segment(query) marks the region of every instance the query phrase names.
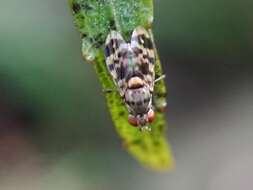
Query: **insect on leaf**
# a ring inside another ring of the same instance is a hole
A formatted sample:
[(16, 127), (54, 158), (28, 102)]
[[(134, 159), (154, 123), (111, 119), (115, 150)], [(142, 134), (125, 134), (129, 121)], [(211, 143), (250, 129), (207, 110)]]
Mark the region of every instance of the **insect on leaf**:
[[(69, 4), (73, 13), (75, 25), (81, 34), (82, 44), (82, 52), (84, 59), (94, 64), (94, 67), (102, 85), (102, 89), (114, 89), (115, 85), (112, 78), (107, 69), (104, 51), (107, 35), (114, 30), (121, 34), (125, 41), (130, 41), (133, 32), (136, 28), (141, 27), (145, 28), (148, 32), (154, 45), (153, 35), (151, 29), (153, 18), (153, 4), (152, 0), (69, 0)], [(142, 132), (130, 125), (127, 120), (128, 112), (119, 93), (109, 93), (105, 95), (109, 110), (111, 114), (113, 122), (117, 131), (123, 142), (123, 147), (127, 149), (140, 163), (146, 167), (158, 170), (163, 170), (172, 169), (174, 166), (174, 162), (170, 147), (166, 140), (165, 135), (166, 121), (163, 113), (159, 112), (156, 113), (156, 120), (151, 126), (152, 132)], [(161, 80), (154, 85), (154, 104), (158, 107), (162, 107), (166, 102), (166, 89), (164, 80)], [(155, 74), (156, 78), (162, 76), (162, 69), (157, 52), (155, 48), (156, 61), (155, 59)]]

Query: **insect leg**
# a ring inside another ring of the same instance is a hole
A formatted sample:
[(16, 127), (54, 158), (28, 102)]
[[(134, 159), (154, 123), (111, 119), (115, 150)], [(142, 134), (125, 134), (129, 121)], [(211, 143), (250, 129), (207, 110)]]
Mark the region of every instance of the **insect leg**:
[(160, 82), (159, 81), (164, 79), (165, 77), (166, 79), (166, 75), (164, 74), (162, 75), (156, 79), (155, 79), (154, 83)]
[(117, 92), (117, 90), (115, 89), (103, 89), (102, 92), (104, 93), (108, 93)]
[[(164, 112), (166, 108), (167, 104), (166, 97), (166, 92), (159, 92), (161, 93), (154, 91), (153, 97), (154, 105), (155, 109), (160, 112)], [(163, 74), (163, 75), (160, 76), (156, 79), (155, 79), (154, 83), (156, 83), (162, 80), (167, 76)]]

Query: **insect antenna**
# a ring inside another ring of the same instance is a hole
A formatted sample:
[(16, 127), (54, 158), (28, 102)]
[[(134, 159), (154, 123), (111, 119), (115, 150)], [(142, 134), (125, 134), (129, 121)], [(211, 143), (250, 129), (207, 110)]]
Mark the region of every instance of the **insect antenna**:
[(142, 126), (138, 129), (142, 132), (151, 132), (151, 127), (149, 126)]

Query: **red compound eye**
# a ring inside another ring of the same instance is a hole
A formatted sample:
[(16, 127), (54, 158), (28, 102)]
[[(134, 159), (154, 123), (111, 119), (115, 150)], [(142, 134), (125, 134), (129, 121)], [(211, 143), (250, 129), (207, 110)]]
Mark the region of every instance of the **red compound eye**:
[(134, 126), (138, 126), (138, 122), (136, 118), (130, 115), (129, 114), (128, 120), (129, 124), (130, 124)]
[(153, 110), (150, 110), (148, 113), (148, 119), (149, 123), (150, 123), (154, 122), (155, 118), (155, 114)]

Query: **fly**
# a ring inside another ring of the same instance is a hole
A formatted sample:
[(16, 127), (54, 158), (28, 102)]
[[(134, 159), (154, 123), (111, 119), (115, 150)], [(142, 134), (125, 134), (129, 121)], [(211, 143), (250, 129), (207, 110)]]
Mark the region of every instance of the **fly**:
[(143, 130), (145, 129), (149, 129), (148, 125), (153, 122), (155, 118), (155, 114), (152, 101), (153, 101), (154, 83), (164, 78), (163, 76), (155, 80), (155, 60), (156, 60), (153, 42), (148, 32), (142, 27), (137, 27), (132, 34), (130, 43), (125, 42), (125, 41), (120, 33), (116, 31), (112, 31), (108, 34), (105, 45), (105, 51), (106, 63), (108, 70), (111, 75), (119, 93), (122, 98), (123, 98), (129, 113), (128, 117), (128, 121), (131, 125), (139, 127)]

